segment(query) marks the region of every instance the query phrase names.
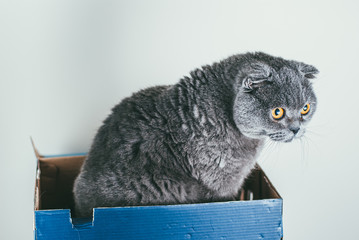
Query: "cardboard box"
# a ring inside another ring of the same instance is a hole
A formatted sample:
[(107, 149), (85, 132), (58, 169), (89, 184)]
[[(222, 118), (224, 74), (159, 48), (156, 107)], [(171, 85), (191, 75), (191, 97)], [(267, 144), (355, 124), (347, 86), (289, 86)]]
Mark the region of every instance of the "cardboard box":
[(72, 192), (73, 183), (86, 156), (85, 154), (79, 154), (48, 156), (41, 156), (34, 147), (38, 163), (35, 191), (35, 218), (34, 231), (35, 239), (156, 239), (276, 239), (282, 239), (283, 232), (282, 221), (282, 199), (259, 166), (248, 179), (237, 201), (212, 203), (133, 207), (95, 208), (93, 218), (83, 219), (71, 218), (71, 211), (74, 206)]

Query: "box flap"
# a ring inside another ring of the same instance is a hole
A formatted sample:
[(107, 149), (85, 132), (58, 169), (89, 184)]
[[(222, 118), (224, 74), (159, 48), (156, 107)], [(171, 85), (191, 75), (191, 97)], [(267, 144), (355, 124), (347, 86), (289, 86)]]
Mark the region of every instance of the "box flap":
[(33, 147), (37, 160), (37, 176), (35, 186), (35, 210), (48, 209), (72, 209), (74, 204), (72, 190), (74, 181), (79, 173), (84, 160), (86, 157), (85, 153), (61, 155), (45, 156), (41, 155), (35, 146), (34, 141), (31, 139)]
[(41, 206), (40, 187), (40, 174), (41, 176), (39, 165), (40, 154), (39, 153), (35, 146), (34, 142), (31, 136), (30, 139), (37, 161), (36, 175), (34, 176), (36, 177), (35, 182), (35, 186), (34, 203), (34, 208), (35, 210), (39, 210)]
[(37, 148), (36, 148), (32, 137), (30, 137), (31, 142), (35, 155), (38, 160), (41, 156), (38, 151)]

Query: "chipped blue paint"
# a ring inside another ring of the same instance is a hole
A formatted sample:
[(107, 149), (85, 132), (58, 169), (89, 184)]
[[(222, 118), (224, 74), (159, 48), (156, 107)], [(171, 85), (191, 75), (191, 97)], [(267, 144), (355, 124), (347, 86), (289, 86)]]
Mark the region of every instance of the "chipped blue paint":
[(66, 157), (82, 156), (86, 156), (87, 154), (87, 152), (82, 152), (84, 153), (77, 153), (63, 154), (47, 155), (41, 156), (44, 158), (51, 158)]

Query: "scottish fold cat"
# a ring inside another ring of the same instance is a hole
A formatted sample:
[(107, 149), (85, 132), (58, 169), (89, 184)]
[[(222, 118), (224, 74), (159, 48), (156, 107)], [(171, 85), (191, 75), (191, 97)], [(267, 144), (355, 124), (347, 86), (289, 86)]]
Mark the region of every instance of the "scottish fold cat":
[(193, 203), (234, 200), (238, 194), (245, 179), (254, 167), (258, 155), (266, 139), (283, 142), (289, 142), (296, 138), (300, 138), (305, 132), (305, 127), (312, 117), (316, 109), (317, 101), (312, 88), (311, 79), (319, 72), (315, 67), (301, 62), (287, 60), (259, 52), (234, 55), (217, 63), (194, 70), (175, 85), (152, 87), (138, 92), (120, 102), (112, 111), (98, 131), (88, 155), (74, 184), (75, 211), (78, 217), (92, 215), (92, 208), (99, 207)]

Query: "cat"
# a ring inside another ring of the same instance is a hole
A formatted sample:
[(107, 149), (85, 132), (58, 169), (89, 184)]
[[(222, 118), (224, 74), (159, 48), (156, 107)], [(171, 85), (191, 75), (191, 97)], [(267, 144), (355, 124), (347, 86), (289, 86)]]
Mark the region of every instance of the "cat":
[(255, 166), (256, 158), (263, 147), (265, 139), (282, 142), (289, 142), (304, 135), (306, 125), (314, 114), (317, 104), (311, 81), (319, 71), (314, 66), (299, 62), (276, 57), (260, 52), (234, 55), (221, 61), (195, 70), (174, 85), (153, 87), (142, 90), (125, 99), (114, 107), (95, 137), (88, 155), (74, 184), (75, 213), (79, 217), (90, 216), (94, 207), (134, 206), (210, 202), (234, 200), (238, 194), (244, 181)]

